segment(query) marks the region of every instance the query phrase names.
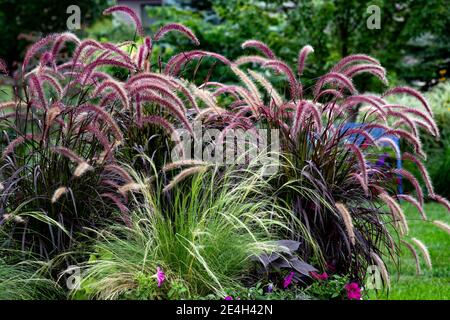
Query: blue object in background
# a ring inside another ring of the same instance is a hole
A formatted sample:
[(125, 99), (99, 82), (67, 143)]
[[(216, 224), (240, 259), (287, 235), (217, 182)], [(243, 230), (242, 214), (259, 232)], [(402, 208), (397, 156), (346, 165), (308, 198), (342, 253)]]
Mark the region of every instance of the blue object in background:
[[(377, 139), (383, 136), (392, 139), (397, 145), (400, 150), (400, 140), (397, 136), (391, 135), (385, 135), (385, 130), (381, 128), (374, 128), (365, 130), (375, 139)], [(348, 122), (343, 125), (342, 131), (346, 131), (352, 129), (360, 129), (364, 124), (352, 122)], [(358, 145), (358, 146), (364, 141), (364, 137), (358, 134), (354, 134), (349, 136), (349, 140)], [(398, 174), (398, 193), (403, 194), (402, 176)], [(396, 158), (396, 165), (397, 169), (402, 169), (402, 162), (401, 158)], [(378, 161), (382, 161), (384, 165), (384, 160), (387, 156), (387, 154), (383, 154), (377, 162), (378, 165)], [(386, 143), (382, 143), (381, 146), (390, 146)]]

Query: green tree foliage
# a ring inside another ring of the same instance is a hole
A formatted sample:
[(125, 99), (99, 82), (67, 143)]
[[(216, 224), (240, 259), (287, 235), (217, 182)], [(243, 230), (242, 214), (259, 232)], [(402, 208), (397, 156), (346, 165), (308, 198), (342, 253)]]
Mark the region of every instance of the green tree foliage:
[[(166, 21), (176, 21), (186, 24), (196, 32), (202, 44), (202, 49), (220, 52), (232, 59), (245, 53), (237, 44), (249, 39), (261, 40), (270, 46), (282, 60), (295, 64), (299, 48), (309, 43), (315, 50), (309, 61), (310, 67), (306, 70), (304, 79), (311, 79), (323, 72), (345, 55), (363, 52), (379, 58), (383, 66), (390, 70), (389, 79), (394, 81), (398, 79), (407, 81), (420, 80), (426, 88), (436, 83), (440, 76), (439, 71), (449, 68), (450, 39), (446, 27), (450, 22), (445, 0), (361, 1), (354, 0), (310, 1), (294, 1), (212, 0), (212, 10), (200, 10), (191, 6), (185, 7), (187, 1), (182, 1), (179, 6), (167, 6), (163, 8), (151, 8), (148, 12), (156, 23), (150, 27), (154, 31)], [(371, 4), (380, 7), (380, 29), (368, 29), (367, 20), (372, 13), (367, 10)], [(361, 89), (374, 88), (374, 84), (362, 76), (359, 80)], [(175, 41), (180, 51), (193, 47), (189, 42), (184, 43), (189, 47), (179, 46), (179, 41)]]

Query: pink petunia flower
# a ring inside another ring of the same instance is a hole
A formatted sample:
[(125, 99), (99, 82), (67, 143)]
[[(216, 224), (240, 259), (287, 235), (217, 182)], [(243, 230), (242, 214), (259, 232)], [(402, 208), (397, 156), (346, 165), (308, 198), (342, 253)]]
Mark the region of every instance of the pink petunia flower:
[(231, 296), (228, 296), (224, 297), (224, 300), (233, 300), (233, 297)]
[(322, 280), (327, 280), (328, 278), (328, 274), (325, 272), (321, 274), (316, 273), (318, 272), (311, 271), (313, 272), (310, 272), (311, 277), (315, 278), (313, 279)]
[(165, 274), (160, 267), (157, 267), (157, 271), (156, 275), (158, 283), (158, 287), (160, 287), (165, 280)]
[(283, 286), (285, 289), (291, 284), (294, 274), (294, 272), (290, 272), (290, 274), (284, 278)]
[(361, 289), (358, 284), (359, 283), (354, 282), (346, 284), (344, 288), (345, 288), (347, 292), (347, 296), (349, 300), (360, 300), (361, 298)]

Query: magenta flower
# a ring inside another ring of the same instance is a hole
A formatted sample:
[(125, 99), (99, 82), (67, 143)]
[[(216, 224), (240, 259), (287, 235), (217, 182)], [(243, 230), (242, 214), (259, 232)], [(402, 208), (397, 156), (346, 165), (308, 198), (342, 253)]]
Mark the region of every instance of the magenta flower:
[(310, 272), (311, 277), (315, 278), (313, 279), (322, 280), (327, 280), (328, 278), (328, 274), (325, 272), (321, 274), (316, 273), (318, 272), (311, 271), (313, 272)]
[(231, 296), (228, 296), (224, 297), (224, 300), (233, 300), (233, 297)]
[(361, 298), (361, 289), (358, 284), (359, 283), (354, 282), (346, 284), (344, 288), (345, 288), (347, 292), (347, 296), (349, 300), (360, 300)]
[(156, 275), (158, 283), (158, 287), (160, 287), (165, 280), (165, 274), (160, 267), (157, 267), (157, 271)]
[(291, 284), (294, 274), (294, 272), (290, 272), (290, 274), (284, 278), (283, 286), (285, 289)]

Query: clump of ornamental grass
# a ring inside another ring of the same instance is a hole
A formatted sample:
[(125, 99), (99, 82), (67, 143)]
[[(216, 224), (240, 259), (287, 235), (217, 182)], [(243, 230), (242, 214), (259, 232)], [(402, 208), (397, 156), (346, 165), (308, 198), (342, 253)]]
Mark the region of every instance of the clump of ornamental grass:
[[(163, 183), (157, 175), (149, 183), (149, 179), (136, 178), (141, 188), (136, 195), (140, 197), (139, 205), (133, 212), (130, 227), (117, 226), (99, 233), (89, 260), (83, 267), (83, 277), (80, 289), (74, 292), (74, 296), (102, 299), (164, 299), (198, 297), (214, 294), (222, 297), (226, 296), (225, 289), (232, 288), (242, 288), (254, 263), (253, 259), (262, 252), (284, 251), (272, 242), (277, 229), (286, 228), (283, 208), (277, 208), (266, 195), (267, 183), (258, 172), (240, 172), (233, 170), (220, 170), (212, 165), (208, 170), (191, 174), (188, 179), (176, 183), (170, 190), (171, 195), (169, 204), (164, 200), (167, 194), (163, 189)], [(182, 287), (181, 296), (172, 295), (179, 292)]]
[[(152, 157), (162, 166), (173, 146), (177, 141), (175, 127), (190, 129), (187, 113), (189, 108), (196, 109), (196, 104), (184, 82), (177, 78), (153, 71), (150, 59), (153, 46), (152, 38), (144, 35), (139, 20), (130, 8), (118, 6), (106, 10), (105, 14), (120, 12), (130, 15), (136, 25), (138, 37), (132, 41), (118, 44), (98, 42), (92, 39), (80, 40), (73, 33), (51, 34), (32, 45), (26, 53), (19, 78), (20, 88), (16, 89), (13, 101), (0, 104), (1, 155), (0, 164), (0, 223), (8, 227), (22, 248), (29, 248), (47, 258), (72, 246), (74, 235), (85, 227), (96, 228), (103, 224), (102, 217), (109, 217), (118, 208), (121, 214), (116, 218), (127, 223), (129, 209), (127, 192), (123, 191), (124, 186), (134, 183), (128, 173), (118, 164), (118, 160), (129, 162), (137, 168), (145, 169), (137, 156), (143, 152)], [(194, 35), (186, 28), (174, 23), (161, 29), (154, 38), (159, 39), (169, 32), (175, 31), (183, 33), (198, 43)], [(74, 50), (65, 55), (67, 43), (73, 43)]]
[(51, 279), (49, 275), (44, 272), (45, 268), (42, 263), (29, 257), (23, 260), (18, 258), (25, 255), (13, 251), (1, 252), (6, 258), (0, 257), (0, 300), (32, 300), (37, 299), (42, 300), (62, 298), (61, 288)]
[[(357, 54), (343, 58), (326, 74), (318, 78), (314, 86), (304, 87), (300, 79), (308, 56), (314, 50), (308, 45), (299, 51), (297, 70), (292, 70), (289, 65), (277, 59), (275, 54), (263, 43), (252, 40), (244, 43), (243, 48), (254, 48), (262, 54), (257, 56), (244, 56), (233, 62), (224, 61), (237, 76), (238, 83), (224, 84), (212, 81), (204, 84), (195, 94), (208, 104), (196, 118), (204, 123), (225, 131), (239, 128), (252, 133), (254, 128), (279, 129), (282, 165), (277, 178), (272, 181), (278, 199), (293, 211), (303, 226), (290, 235), (295, 239), (314, 239), (303, 244), (298, 253), (305, 259), (318, 259), (317, 254), (309, 244), (317, 243), (321, 252), (320, 263), (330, 263), (336, 266), (338, 271), (362, 279), (369, 264), (383, 264), (382, 253), (395, 256), (397, 248), (396, 237), (408, 237), (408, 224), (400, 205), (400, 201), (408, 201), (416, 207), (421, 218), (426, 220), (423, 204), (425, 200), (437, 201), (449, 209), (448, 201), (434, 192), (433, 186), (423, 162), (426, 158), (419, 134), (419, 128), (437, 139), (439, 134), (430, 106), (420, 93), (408, 87), (391, 88), (381, 95), (359, 92), (354, 82), (356, 75), (368, 73), (387, 83), (384, 69), (376, 59), (362, 54)], [(385, 163), (380, 157), (390, 148), (395, 157), (416, 166), (427, 188), (426, 198), (416, 177), (405, 169), (398, 169)], [(386, 98), (394, 95), (409, 95), (418, 101), (420, 108), (388, 103)], [(400, 175), (414, 186), (412, 194), (397, 194), (397, 180)], [(279, 92), (271, 83), (272, 74), (286, 78), (286, 93)], [(396, 138), (409, 146), (411, 152), (403, 152), (397, 147)], [(221, 104), (221, 95), (231, 99), (231, 103)], [(394, 233), (389, 232), (387, 225), (394, 225)], [(351, 124), (357, 113), (359, 123)], [(249, 65), (257, 66), (258, 70), (247, 69)]]

